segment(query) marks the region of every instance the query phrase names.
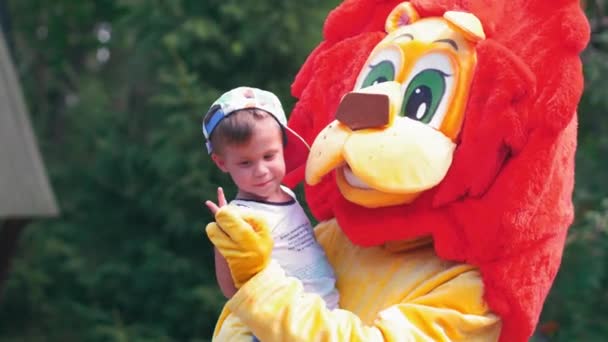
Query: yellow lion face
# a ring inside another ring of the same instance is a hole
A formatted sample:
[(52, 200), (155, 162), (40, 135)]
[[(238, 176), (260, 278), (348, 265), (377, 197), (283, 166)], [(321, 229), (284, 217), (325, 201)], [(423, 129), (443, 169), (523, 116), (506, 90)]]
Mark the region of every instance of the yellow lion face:
[(312, 185), (318, 183), (324, 175), (335, 169), (339, 190), (348, 201), (371, 208), (409, 203), (422, 193), (441, 182), (450, 167), (457, 137), (462, 123), (469, 90), (476, 62), (475, 43), (485, 37), (479, 20), (471, 14), (460, 12), (446, 12), (444, 16), (420, 19), (411, 5), (407, 2), (399, 5), (390, 14), (386, 22), (387, 36), (374, 48), (358, 76), (354, 90), (344, 96), (337, 111), (336, 120), (322, 130), (312, 145), (306, 168), (306, 182)]

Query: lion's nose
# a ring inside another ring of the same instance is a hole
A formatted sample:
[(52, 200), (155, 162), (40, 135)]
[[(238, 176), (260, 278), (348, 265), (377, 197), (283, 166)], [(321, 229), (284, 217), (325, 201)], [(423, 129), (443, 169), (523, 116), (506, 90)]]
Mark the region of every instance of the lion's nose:
[(356, 130), (386, 126), (389, 122), (390, 118), (390, 100), (388, 96), (384, 94), (362, 93), (351, 92), (347, 94), (340, 103), (336, 115), (336, 119), (347, 126), (352, 130)]

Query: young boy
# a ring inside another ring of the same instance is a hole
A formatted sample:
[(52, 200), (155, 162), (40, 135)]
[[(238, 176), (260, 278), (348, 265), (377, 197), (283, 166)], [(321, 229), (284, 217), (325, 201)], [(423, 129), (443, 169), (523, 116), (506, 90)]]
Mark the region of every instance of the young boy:
[[(304, 164), (308, 153), (308, 146), (301, 137), (287, 127), (286, 117), (279, 100), (273, 93), (255, 88), (241, 87), (228, 91), (215, 101), (205, 116), (203, 123), (203, 132), (207, 142), (207, 149), (217, 167), (230, 175), (238, 189), (236, 197), (230, 204), (251, 210), (264, 217), (270, 229), (274, 242), (272, 256), (282, 267), (287, 275), (300, 279), (306, 291), (317, 293), (324, 299), (328, 308), (336, 308), (338, 304), (338, 293), (335, 287), (335, 276), (322, 248), (316, 241), (310, 221), (292, 192), (280, 184), (285, 174)], [(220, 288), (226, 297), (230, 298), (236, 291), (225, 260), (215, 248), (216, 274)], [(226, 204), (223, 191), (218, 188), (218, 205), (209, 200), (205, 203), (214, 214), (219, 207)]]

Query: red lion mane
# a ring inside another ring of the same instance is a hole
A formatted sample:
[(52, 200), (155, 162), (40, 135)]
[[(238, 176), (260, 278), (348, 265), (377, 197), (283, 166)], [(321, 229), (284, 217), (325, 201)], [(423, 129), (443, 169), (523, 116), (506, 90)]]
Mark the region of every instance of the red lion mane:
[[(411, 0), (421, 17), (438, 16), (449, 10), (469, 11), (482, 21), (487, 39), (477, 44), (478, 61), (465, 114), (465, 120), (451, 168), (443, 181), (411, 204), (384, 208), (367, 209), (346, 201), (339, 193), (332, 173), (316, 186), (305, 186), (306, 199), (315, 217), (320, 220), (335, 217), (344, 231), (356, 245), (370, 246), (432, 234), (438, 257), (479, 266), (485, 286), (484, 296), (490, 306), (503, 320), (501, 341), (525, 341), (533, 332), (547, 294), (559, 267), (567, 230), (573, 219), (572, 198), (576, 141), (576, 108), (583, 89), (582, 65), (579, 56), (589, 39), (589, 27), (578, 2), (574, 0), (461, 0)], [(292, 93), (298, 100), (288, 123), (311, 144), (321, 129), (334, 119), (334, 114), (343, 95), (352, 89), (357, 75), (371, 50), (385, 35), (383, 28), (388, 14), (401, 0), (347, 0), (329, 14), (324, 27), (324, 39), (305, 61), (292, 86)]]

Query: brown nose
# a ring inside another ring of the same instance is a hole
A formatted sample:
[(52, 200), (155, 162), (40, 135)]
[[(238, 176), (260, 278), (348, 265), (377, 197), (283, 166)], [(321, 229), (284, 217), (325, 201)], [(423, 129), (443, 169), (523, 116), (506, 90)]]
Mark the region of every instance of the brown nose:
[(390, 101), (388, 96), (383, 94), (357, 93), (353, 92), (347, 94), (340, 103), (335, 118), (353, 130), (358, 130), (368, 128), (381, 127), (389, 124), (390, 108)]

